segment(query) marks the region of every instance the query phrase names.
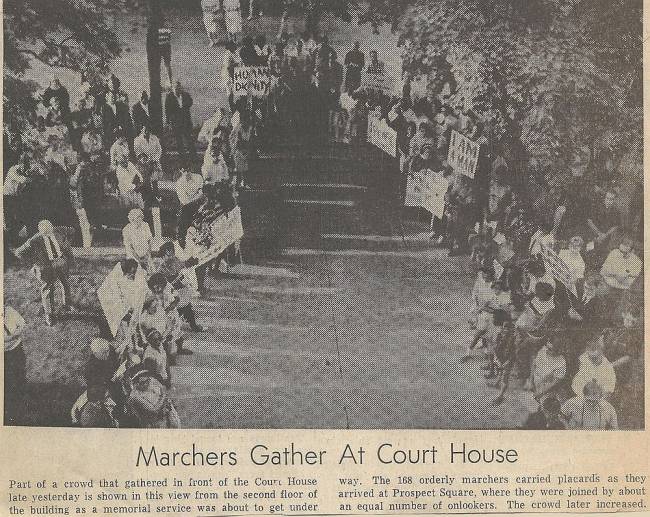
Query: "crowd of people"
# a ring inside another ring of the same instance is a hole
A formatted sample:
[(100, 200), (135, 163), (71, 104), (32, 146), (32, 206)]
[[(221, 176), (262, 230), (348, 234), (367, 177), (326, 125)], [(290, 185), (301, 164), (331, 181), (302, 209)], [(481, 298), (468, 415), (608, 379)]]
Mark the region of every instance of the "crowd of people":
[[(342, 93), (336, 115), (339, 130), (352, 143), (365, 141), (368, 116), (378, 117), (396, 132), (400, 180), (397, 194), (403, 205), (410, 176), (424, 170), (447, 185), (442, 216), (431, 216), (430, 238), (435, 245), (448, 247), (450, 256), (470, 255), (478, 270), (471, 298), (467, 349), (460, 362), (467, 363), (480, 348), (485, 361), (481, 368), (489, 389), (496, 389), (491, 403), (501, 405), (513, 379), (532, 393), (539, 407), (523, 424), (530, 429), (611, 429), (642, 426), (643, 388), (643, 305), (641, 184), (631, 198), (623, 197), (609, 148), (598, 151), (585, 170), (573, 174), (563, 188), (537, 197), (529, 182), (523, 181), (511, 141), (491, 142), (484, 123), (469, 109), (456, 109), (448, 104), (444, 89), (440, 95), (412, 95), (408, 76), (400, 96), (361, 88), (354, 84)], [(453, 130), (480, 145), (478, 168), (473, 178), (453, 168), (447, 159)]]
[[(342, 62), (326, 36), (281, 34), (271, 45), (263, 35), (238, 38), (231, 19), (226, 42), (217, 41), (217, 16), (228, 16), (228, 0), (204, 4), (204, 20), (213, 45), (224, 44), (225, 52), (220, 78), (229, 103), (204, 122), (196, 138), (191, 115), (192, 96), (177, 80), (165, 96), (164, 111), (181, 165), (173, 187), (179, 206), (174, 240), (164, 240), (161, 219), (161, 184), (170, 171), (163, 171), (163, 143), (154, 133), (147, 91), (131, 106), (118, 78), (113, 75), (103, 82), (82, 81), (83, 97), (72, 110), (69, 93), (56, 77), (42, 94), (33, 125), (23, 136), (22, 152), (4, 169), (5, 241), (20, 259), (30, 255), (39, 279), (46, 324), (55, 325), (57, 314), (55, 294), (62, 287), (60, 313), (72, 311), (68, 278), (72, 265), (72, 243), (92, 246), (94, 229), (104, 226), (99, 208), (111, 201), (126, 223), (121, 230), (125, 256), (109, 274), (124, 312), (116, 328), (103, 320), (100, 337), (91, 340), (91, 356), (84, 373), (87, 389), (71, 410), (73, 424), (96, 427), (179, 427), (179, 417), (166, 391), (172, 384), (171, 367), (180, 355), (192, 353), (183, 346), (184, 329), (200, 333), (191, 299), (205, 293), (206, 276), (217, 269), (224, 255), (200, 264), (197, 258), (209, 242), (209, 224), (235, 207), (238, 193), (250, 186), (249, 167), (256, 154), (283, 138), (310, 147), (328, 138), (356, 145), (366, 141), (369, 115), (384, 120), (396, 132), (399, 166), (396, 198), (404, 202), (409, 176), (424, 169), (448, 182), (443, 216), (431, 218), (431, 242), (449, 247), (450, 255), (470, 254), (479, 271), (471, 296), (470, 327), (464, 364), (480, 349), (486, 362), (482, 367), (495, 404), (502, 403), (515, 378), (532, 391), (540, 409), (527, 419), (527, 428), (617, 429), (617, 415), (624, 415), (628, 427), (642, 426), (643, 386), (642, 304), (641, 224), (625, 224), (617, 205), (618, 187), (609, 176), (593, 173), (594, 182), (578, 176), (556, 197), (552, 209), (540, 214), (525, 181), (512, 181), (511, 164), (497, 153), (486, 152), (489, 143), (484, 124), (468, 110), (457, 110), (445, 103), (445, 95), (417, 97), (407, 76), (399, 93), (362, 87), (362, 73), (385, 67), (375, 50), (366, 58), (357, 41)], [(20, 337), (26, 322), (8, 303), (5, 307), (5, 363), (9, 413), (14, 411), (25, 384), (25, 356)], [(481, 145), (480, 165), (474, 179), (453, 169), (447, 160), (453, 130)], [(271, 75), (268, 96), (242, 95), (234, 89), (236, 68), (242, 66), (267, 66)], [(206, 146), (202, 162), (197, 163), (197, 144)]]

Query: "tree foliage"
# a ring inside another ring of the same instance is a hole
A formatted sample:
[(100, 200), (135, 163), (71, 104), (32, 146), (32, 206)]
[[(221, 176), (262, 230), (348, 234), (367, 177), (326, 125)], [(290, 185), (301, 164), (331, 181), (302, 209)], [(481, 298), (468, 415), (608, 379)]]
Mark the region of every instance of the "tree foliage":
[(544, 168), (569, 167), (577, 152), (590, 145), (609, 127), (623, 137), (640, 128), (641, 72), (641, 0), (635, 0), (495, 0), (418, 0), (409, 10), (400, 31), (405, 44), (404, 61), (406, 71), (429, 76), (431, 89), (437, 87), (442, 77), (451, 75), (457, 86), (447, 101), (455, 108), (472, 110), (493, 127), (496, 135), (520, 135), (534, 162)]
[(6, 0), (3, 5), (4, 23), (4, 94), (5, 124), (16, 125), (15, 130), (20, 129), (32, 107), (31, 94), (37, 85), (24, 79), (24, 73), (34, 60), (51, 67), (62, 67), (79, 72), (89, 70), (106, 71), (110, 60), (121, 53), (117, 37), (106, 24), (106, 16), (124, 6), (121, 0)]

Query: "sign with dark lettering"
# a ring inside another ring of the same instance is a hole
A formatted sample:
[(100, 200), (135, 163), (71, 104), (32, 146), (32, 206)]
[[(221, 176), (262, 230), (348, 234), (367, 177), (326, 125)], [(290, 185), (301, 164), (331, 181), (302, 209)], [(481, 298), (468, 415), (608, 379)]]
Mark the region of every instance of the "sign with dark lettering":
[(271, 79), (270, 68), (267, 66), (238, 66), (234, 69), (233, 86), (233, 93), (235, 98), (239, 98), (245, 96), (250, 95), (254, 97), (267, 97), (270, 91)]

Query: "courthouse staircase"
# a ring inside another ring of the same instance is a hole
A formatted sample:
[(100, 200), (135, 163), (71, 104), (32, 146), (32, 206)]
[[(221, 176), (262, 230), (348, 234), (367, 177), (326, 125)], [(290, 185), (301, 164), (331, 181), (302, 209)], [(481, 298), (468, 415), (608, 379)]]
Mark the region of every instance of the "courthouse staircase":
[(398, 162), (370, 145), (357, 148), (341, 144), (330, 144), (310, 153), (297, 146), (275, 146), (272, 153), (263, 154), (251, 164), (250, 180), (256, 187), (240, 196), (246, 226), (246, 219), (250, 223), (248, 235), (258, 243), (273, 247), (288, 248), (296, 247), (333, 250), (352, 249), (386, 250), (429, 247), (425, 232), (427, 225), (426, 216), (411, 210), (399, 210), (397, 198)]

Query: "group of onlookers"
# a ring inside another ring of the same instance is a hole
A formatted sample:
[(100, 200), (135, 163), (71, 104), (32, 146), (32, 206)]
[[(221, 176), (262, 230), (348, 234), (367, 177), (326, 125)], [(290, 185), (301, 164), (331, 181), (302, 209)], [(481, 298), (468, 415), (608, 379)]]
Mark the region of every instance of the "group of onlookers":
[[(487, 148), (485, 127), (465, 111), (456, 111), (437, 98), (412, 99), (407, 82), (401, 97), (362, 87), (362, 71), (384, 66), (373, 50), (368, 63), (357, 42), (341, 64), (327, 37), (281, 34), (273, 46), (262, 36), (227, 41), (221, 77), (231, 102), (203, 123), (197, 141), (207, 146), (199, 171), (192, 168), (197, 152), (191, 115), (192, 97), (177, 81), (165, 97), (164, 110), (183, 167), (173, 186), (180, 205), (175, 243), (164, 242), (160, 215), (163, 145), (154, 132), (147, 91), (131, 106), (115, 75), (103, 83), (82, 82), (83, 97), (72, 110), (69, 93), (56, 77), (42, 94), (39, 114), (23, 136), (24, 149), (4, 175), (5, 236), (10, 247), (19, 245), (17, 255), (31, 253), (39, 276), (46, 323), (55, 324), (54, 294), (59, 284), (63, 291), (63, 313), (70, 310), (69, 274), (73, 233), (66, 204), (76, 215), (84, 248), (92, 245), (94, 228), (103, 226), (97, 209), (110, 197), (129, 220), (121, 231), (126, 258), (112, 271), (128, 310), (117, 333), (92, 340), (92, 355), (85, 373), (87, 390), (72, 410), (73, 421), (79, 425), (178, 426), (178, 417), (165, 392), (171, 383), (170, 364), (183, 352), (182, 324), (200, 332), (191, 302), (195, 290), (203, 294), (206, 274), (216, 263), (195, 263), (206, 222), (236, 206), (236, 192), (250, 187), (249, 166), (258, 149), (271, 145), (274, 136), (283, 132), (302, 144), (316, 143), (327, 134), (328, 112), (344, 112), (350, 144), (365, 141), (368, 116), (378, 116), (396, 131), (400, 178), (399, 197), (404, 203), (409, 175), (426, 169), (448, 182), (443, 214), (431, 218), (431, 240), (448, 247), (451, 255), (470, 254), (479, 269), (472, 293), (471, 331), (465, 363), (480, 346), (486, 359), (483, 368), (489, 385), (498, 389), (494, 402), (501, 404), (515, 376), (532, 392), (540, 407), (525, 424), (532, 428), (614, 429), (622, 419), (626, 427), (638, 427), (643, 381), (641, 225), (624, 224), (618, 187), (609, 174), (600, 174), (596, 158), (590, 175), (576, 177), (541, 211), (527, 183), (514, 178), (504, 157), (482, 152), (474, 179), (451, 168), (446, 160), (453, 130)], [(5, 306), (5, 359), (10, 392), (20, 393), (25, 379), (25, 357), (19, 337), (25, 321), (14, 309)], [(271, 87), (267, 97), (240, 96), (232, 89), (237, 66), (269, 66)]]
[(544, 218), (532, 210), (533, 202), (523, 189), (501, 184), (492, 189), (492, 195), (498, 198), (482, 223), (469, 235), (468, 244), (479, 271), (472, 291), (471, 336), (463, 361), (468, 361), (479, 346), (486, 360), (482, 367), (489, 386), (499, 389), (493, 403), (501, 404), (513, 378), (519, 379), (525, 389), (531, 390), (540, 408), (524, 424), (529, 428), (617, 429), (620, 421), (624, 427), (638, 427), (641, 423), (639, 408), (643, 406), (643, 310), (642, 241), (634, 238), (618, 207), (618, 189), (612, 185), (595, 185), (590, 190), (588, 178), (578, 177), (558, 198), (555, 211)]

